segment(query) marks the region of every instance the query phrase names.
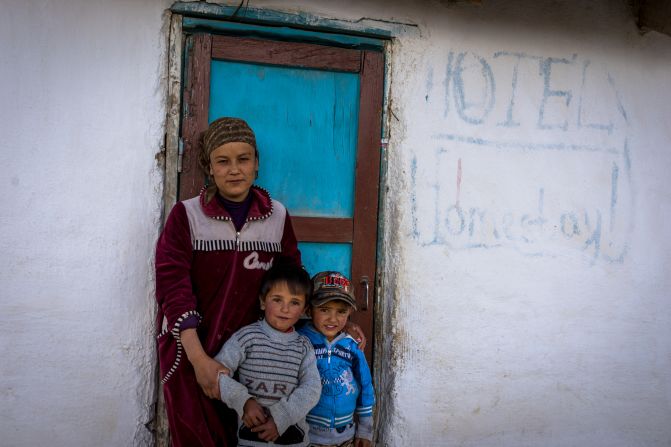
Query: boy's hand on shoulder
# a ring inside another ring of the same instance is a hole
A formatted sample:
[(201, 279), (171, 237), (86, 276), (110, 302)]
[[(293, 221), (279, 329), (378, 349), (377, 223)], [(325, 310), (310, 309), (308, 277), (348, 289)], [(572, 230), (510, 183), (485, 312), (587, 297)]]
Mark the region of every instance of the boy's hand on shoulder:
[(263, 440), (268, 442), (272, 442), (276, 440), (280, 435), (278, 431), (277, 427), (272, 417), (268, 417), (266, 422), (253, 428), (252, 427), (252, 431), (258, 434), (259, 438)]
[(243, 415), (241, 419), (246, 427), (251, 428), (258, 426), (266, 422), (266, 413), (264, 409), (254, 398), (250, 398), (245, 402), (243, 409)]
[(355, 443), (354, 447), (371, 447), (372, 445), (371, 441), (366, 439), (360, 438), (355, 438)]

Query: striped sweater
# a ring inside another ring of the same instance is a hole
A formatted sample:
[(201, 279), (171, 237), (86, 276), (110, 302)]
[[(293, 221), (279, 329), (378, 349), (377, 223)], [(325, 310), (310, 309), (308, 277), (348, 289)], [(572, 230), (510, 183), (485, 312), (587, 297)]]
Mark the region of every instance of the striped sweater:
[(244, 405), (249, 398), (254, 398), (261, 405), (267, 408), (277, 427), (281, 437), (274, 444), (302, 447), (309, 445), (308, 428), (305, 417), (319, 400), (321, 389), (321, 382), (312, 345), (307, 339), (294, 331), (287, 333), (276, 331), (263, 320), (244, 327), (235, 333), (225, 344), (215, 358), (229, 368), (233, 374), (237, 372), (237, 381), (230, 377), (221, 375), (219, 383), (222, 401), (237, 412), (239, 418), (238, 445), (246, 447), (266, 446), (268, 443), (259, 439), (249, 429), (245, 428), (241, 421)]

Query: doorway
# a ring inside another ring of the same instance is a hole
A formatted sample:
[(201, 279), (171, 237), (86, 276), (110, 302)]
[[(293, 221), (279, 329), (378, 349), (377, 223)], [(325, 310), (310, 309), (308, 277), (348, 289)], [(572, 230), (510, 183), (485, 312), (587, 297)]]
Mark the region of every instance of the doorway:
[(352, 319), (364, 329), (369, 341), (365, 352), (372, 365), (376, 272), (382, 105), (383, 101), (384, 57), (382, 51), (338, 47), (329, 45), (207, 32), (195, 32), (186, 36), (181, 135), (183, 154), (178, 193), (180, 201), (197, 195), (205, 180), (197, 164), (198, 139), (210, 122), (222, 116), (235, 116), (245, 119), (255, 131), (260, 155), (260, 171), (257, 183), (287, 207), (291, 215), (305, 266), (310, 275), (322, 270), (339, 270), (351, 278), (354, 284), (359, 310)]

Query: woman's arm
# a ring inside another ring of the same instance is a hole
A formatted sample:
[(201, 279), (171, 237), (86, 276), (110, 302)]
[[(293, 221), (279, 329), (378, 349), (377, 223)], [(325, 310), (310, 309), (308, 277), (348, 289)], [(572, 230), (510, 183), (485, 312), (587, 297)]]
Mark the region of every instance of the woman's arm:
[(220, 399), (219, 378), (219, 373), (228, 374), (229, 370), (221, 363), (208, 356), (205, 352), (194, 328), (190, 328), (181, 331), (181, 341), (189, 361), (192, 365), (194, 369), (197, 381), (206, 396), (215, 399)]
[(188, 220), (184, 206), (181, 202), (174, 205), (156, 245), (156, 298), (162, 312), (167, 320), (170, 331), (178, 337), (181, 322), (194, 315), (200, 317), (197, 311), (197, 301), (193, 293), (190, 274), (193, 251)]
[(182, 203), (177, 203), (171, 212), (161, 235), (157, 243), (156, 254), (156, 293), (157, 301), (161, 308), (162, 313), (166, 317), (171, 334), (177, 341), (181, 342), (189, 362), (193, 365), (197, 380), (206, 395), (212, 398), (219, 398), (218, 371), (227, 371), (224, 366), (207, 355), (203, 349), (195, 328), (190, 324), (183, 331), (181, 325), (195, 317), (200, 321), (200, 316), (197, 311), (197, 300), (193, 293), (190, 274), (193, 251), (190, 234), (190, 230), (185, 208)]

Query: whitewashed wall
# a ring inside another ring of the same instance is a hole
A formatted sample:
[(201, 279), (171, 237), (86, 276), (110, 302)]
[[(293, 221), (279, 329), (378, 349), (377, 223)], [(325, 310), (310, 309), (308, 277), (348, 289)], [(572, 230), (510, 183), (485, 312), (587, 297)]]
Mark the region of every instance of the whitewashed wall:
[[(671, 131), (671, 38), (654, 33), (640, 35), (624, 2), (598, 1), (576, 2), (483, 0), (482, 5), (447, 2), (367, 2), (257, 1), (249, 5), (392, 29), (397, 36), (390, 49), (389, 136), (384, 191), (383, 294), (380, 299), (382, 403), (379, 433), (383, 446), (418, 446), (668, 446), (671, 439), (671, 301), (669, 294), (671, 196), (668, 191)], [(148, 445), (152, 441), (144, 425), (153, 417), (153, 246), (161, 218), (162, 173), (156, 160), (164, 131), (166, 16), (167, 1), (2, 1), (0, 19), (0, 104), (2, 180), (0, 217), (1, 297), (0, 429), (3, 445)]]
[(144, 425), (153, 418), (154, 344), (152, 337), (154, 311), (152, 253), (160, 221), (162, 176), (155, 158), (163, 141), (165, 86), (162, 79), (165, 69), (165, 2), (65, 0), (64, 1), (0, 1), (0, 164), (3, 170), (0, 182), (0, 297), (0, 353), (0, 443), (4, 446), (114, 446), (147, 445), (152, 437)]
[(625, 5), (606, 2), (530, 2), (513, 8), (509, 2), (485, 2), (481, 5), (432, 6), (418, 16), (423, 36), (395, 44), (392, 60), (392, 124), (387, 181), (387, 234), (394, 242), (385, 248), (387, 286), (384, 305), (392, 312), (394, 390), (389, 417), (381, 428), (387, 445), (458, 446), (667, 446), (671, 441), (671, 323), (670, 237), (671, 197), (668, 191), (671, 131), (671, 38), (656, 33), (640, 36)]

